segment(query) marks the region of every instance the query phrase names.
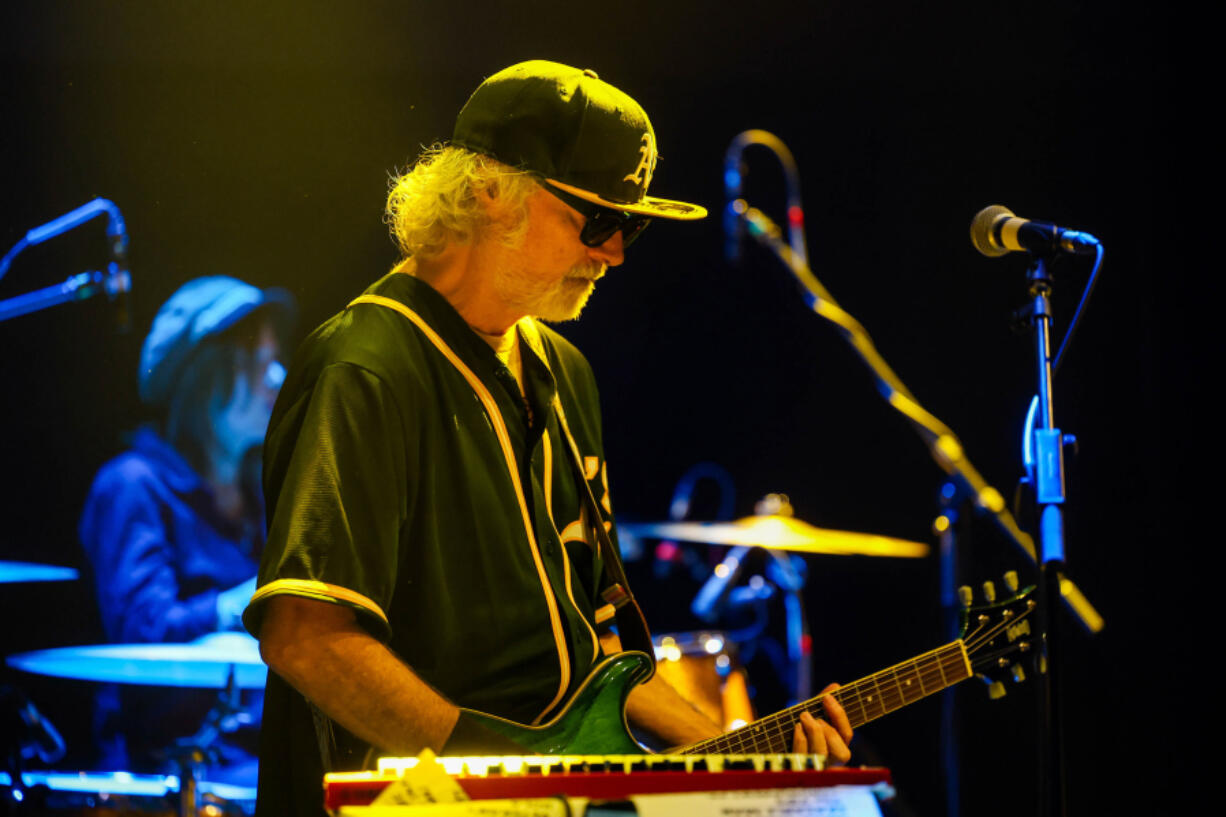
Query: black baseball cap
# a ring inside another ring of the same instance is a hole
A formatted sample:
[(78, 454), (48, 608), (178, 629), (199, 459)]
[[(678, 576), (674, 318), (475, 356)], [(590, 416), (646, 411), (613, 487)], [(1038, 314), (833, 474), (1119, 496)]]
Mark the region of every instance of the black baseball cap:
[(515, 64), (491, 76), (479, 86), (458, 115), (451, 143), (536, 175), (557, 188), (592, 203), (628, 213), (665, 219), (690, 220), (704, 218), (708, 211), (699, 205), (647, 196), (657, 159), (656, 136), (645, 111), (634, 99), (599, 78), (595, 72), (548, 61), (536, 60)]

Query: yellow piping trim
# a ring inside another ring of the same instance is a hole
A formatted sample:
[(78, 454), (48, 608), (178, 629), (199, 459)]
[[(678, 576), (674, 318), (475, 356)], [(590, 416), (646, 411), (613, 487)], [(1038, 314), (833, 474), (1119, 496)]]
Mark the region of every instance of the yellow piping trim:
[(289, 579), (278, 579), (257, 589), (250, 600), (252, 604), (276, 595), (287, 594), (337, 601), (343, 601), (371, 612), (388, 624), (388, 619), (381, 607), (369, 598), (347, 588), (313, 580)]
[[(547, 513), (552, 522), (553, 519), (552, 500), (552, 445), (548, 433), (547, 425), (543, 432), (543, 454), (544, 464), (543, 487)], [(556, 530), (556, 521), (554, 524)]]
[(704, 207), (687, 203), (644, 196), (638, 203), (624, 203), (605, 198), (597, 194), (563, 182), (547, 178), (546, 182), (587, 201), (609, 208), (642, 215), (678, 220), (696, 220), (706, 217), (707, 211)]
[(505, 458), (519, 505), (534, 562), (544, 591), (560, 665), (560, 684), (556, 696), (532, 723), (537, 723), (562, 700), (569, 685), (570, 677), (569, 653), (556, 601), (538, 548), (510, 440), (504, 421), (494, 399), (481, 381), (459, 358), (442, 339), (420, 316), (398, 301), (378, 295), (362, 295), (349, 304), (369, 303), (393, 309), (412, 321), (465, 378), (484, 406), (493, 424)]

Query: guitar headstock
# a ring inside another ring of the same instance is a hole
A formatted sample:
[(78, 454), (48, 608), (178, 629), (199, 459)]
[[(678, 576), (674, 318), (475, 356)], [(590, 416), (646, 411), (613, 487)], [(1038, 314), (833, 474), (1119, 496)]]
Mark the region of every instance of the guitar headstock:
[(1020, 588), (1016, 572), (1010, 571), (1004, 575), (1004, 587), (1009, 595), (999, 597), (997, 587), (991, 581), (983, 583), (981, 604), (974, 605), (974, 591), (968, 586), (959, 587), (959, 598), (962, 605), (962, 638), (975, 675), (987, 684), (990, 698), (996, 699), (1005, 696), (1005, 686), (998, 678), (1003, 674), (1015, 682), (1024, 681), (1025, 673), (1020, 657), (1031, 652), (1039, 635), (1036, 628), (1032, 628), (1031, 616), (1038, 604), (1031, 596), (1035, 588), (1031, 586)]

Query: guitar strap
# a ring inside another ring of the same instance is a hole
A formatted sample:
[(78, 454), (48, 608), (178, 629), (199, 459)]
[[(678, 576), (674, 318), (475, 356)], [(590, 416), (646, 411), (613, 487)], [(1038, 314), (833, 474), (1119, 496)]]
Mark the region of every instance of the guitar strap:
[[(611, 538), (583, 467), (583, 458), (569, 426), (559, 397), (555, 392), (553, 406), (569, 455), (569, 461), (588, 525), (595, 538), (596, 548), (613, 582), (600, 595), (615, 611), (619, 639), (623, 649), (642, 651), (651, 659), (654, 671), (654, 649), (649, 629), (644, 615), (630, 588), (618, 550)], [(548, 369), (549, 365), (534, 319), (520, 320), (518, 325), (525, 339)]]
[(590, 522), (589, 526), (595, 536), (597, 548), (613, 583), (601, 593), (602, 598), (614, 607), (619, 636), (623, 649), (637, 650), (645, 653), (654, 660), (654, 650), (649, 629), (640, 606), (630, 588), (618, 550), (603, 522), (603, 517), (582, 467), (582, 458), (566, 421), (560, 401), (555, 397), (554, 408), (570, 454), (569, 459), (579, 494), (584, 506), (584, 512)]

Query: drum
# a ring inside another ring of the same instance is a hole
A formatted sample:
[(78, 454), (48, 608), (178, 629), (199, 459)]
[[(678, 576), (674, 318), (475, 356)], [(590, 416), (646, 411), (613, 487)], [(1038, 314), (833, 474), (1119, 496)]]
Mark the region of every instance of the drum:
[[(177, 817), (179, 813), (179, 778), (174, 775), (147, 775), (119, 772), (28, 771), (23, 773), (24, 788), (19, 792), (13, 789), (9, 773), (0, 773), (0, 788), (5, 799), (19, 803), (16, 814), (80, 815), (84, 817)], [(202, 781), (198, 785), (198, 807), (196, 814), (200, 817), (243, 817), (254, 813), (255, 789)]]
[(736, 658), (735, 646), (719, 631), (695, 631), (658, 635), (653, 638), (658, 673), (684, 697), (727, 731), (754, 720), (746, 673)]

